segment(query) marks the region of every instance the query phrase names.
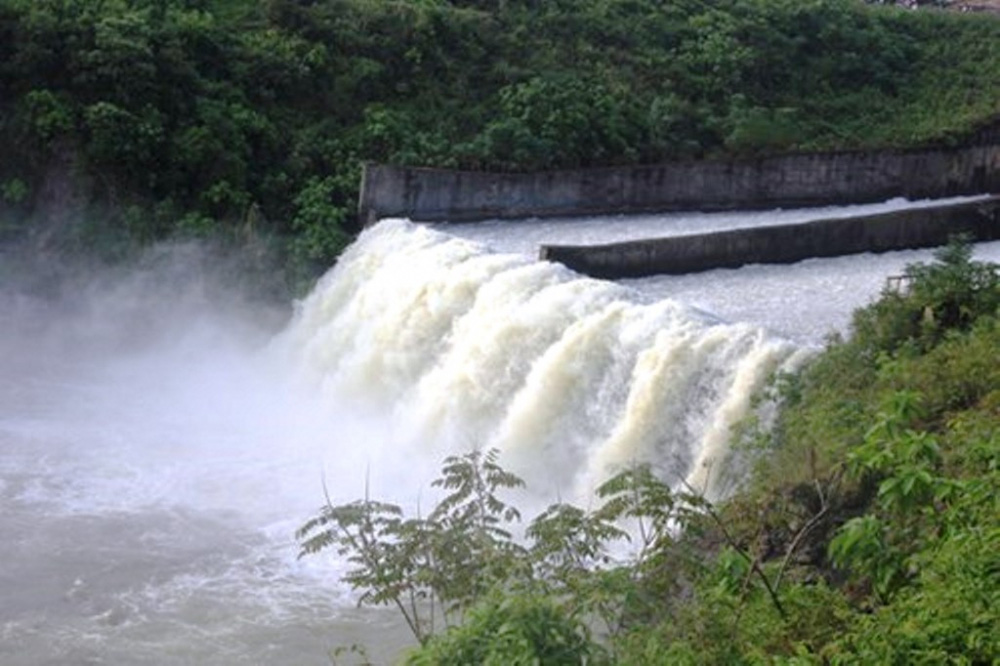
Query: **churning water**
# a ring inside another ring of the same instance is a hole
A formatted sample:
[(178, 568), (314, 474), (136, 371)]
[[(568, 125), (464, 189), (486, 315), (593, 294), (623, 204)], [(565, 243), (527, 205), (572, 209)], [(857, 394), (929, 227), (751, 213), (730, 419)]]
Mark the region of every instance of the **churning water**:
[[(541, 503), (557, 495), (581, 499), (616, 466), (649, 459), (666, 475), (723, 491), (727, 430), (748, 408), (750, 394), (774, 369), (794, 367), (831, 329), (844, 329), (850, 311), (876, 295), (887, 276), (930, 253), (895, 253), (614, 283), (592, 280), (532, 258), (535, 248), (516, 247), (526, 237), (572, 228), (555, 222), (454, 227), (449, 234), (401, 221), (386, 221), (369, 230), (297, 308), (289, 323), (214, 286), (210, 261), (191, 248), (174, 248), (126, 275), (92, 277), (43, 295), (20, 289), (8, 279), (0, 294), (0, 664), (328, 664), (330, 649), (355, 642), (372, 644), (375, 661), (388, 661), (408, 639), (390, 612), (357, 611), (338, 577), (345, 566), (332, 558), (297, 559), (292, 531), (322, 503), (324, 480), (335, 502), (361, 497), (368, 477), (372, 495), (414, 505), (446, 454), (479, 446), (499, 446), (504, 464), (525, 476)], [(634, 225), (720, 224), (718, 216), (684, 215), (614, 220), (623, 238)], [(778, 219), (774, 214), (730, 215), (735, 224)], [(980, 256), (1000, 261), (1000, 242), (979, 246)]]

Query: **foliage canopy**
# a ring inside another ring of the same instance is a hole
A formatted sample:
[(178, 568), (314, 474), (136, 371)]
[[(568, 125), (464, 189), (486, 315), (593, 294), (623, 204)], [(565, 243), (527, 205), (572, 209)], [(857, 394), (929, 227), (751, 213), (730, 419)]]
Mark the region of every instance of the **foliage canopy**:
[(629, 164), (717, 156), (837, 148), (875, 148), (958, 141), (994, 117), (1000, 101), (1000, 21), (942, 12), (910, 12), (848, 0), (762, 0), (661, 2), (657, 0), (491, 1), (449, 0), (102, 0), (0, 0), (0, 140), (6, 148), (0, 171), (4, 228), (31, 233), (28, 214), (50, 196), (55, 175), (74, 178), (94, 212), (68, 242), (86, 245), (106, 236), (100, 225), (134, 243), (178, 233), (267, 234), (296, 239), (288, 247), (298, 269), (323, 268), (341, 251), (352, 228), (360, 165), (366, 160), (428, 166), (527, 170)]

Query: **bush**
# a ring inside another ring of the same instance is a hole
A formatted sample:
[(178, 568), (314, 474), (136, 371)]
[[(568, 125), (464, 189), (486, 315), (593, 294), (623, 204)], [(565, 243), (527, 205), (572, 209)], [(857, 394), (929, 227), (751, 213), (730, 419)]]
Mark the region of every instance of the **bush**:
[(577, 618), (572, 616), (551, 597), (530, 593), (508, 593), (493, 595), (470, 610), (465, 622), (432, 639), (408, 657), (407, 663), (413, 666), (462, 666), (474, 664), (486, 666), (582, 666), (602, 663), (603, 652), (591, 639), (585, 625)]
[(904, 292), (884, 292), (882, 298), (872, 306), (858, 311), (853, 320), (854, 342), (871, 354), (883, 352), (893, 353), (909, 344), (921, 352), (929, 350), (943, 338), (948, 330), (966, 330), (979, 316), (995, 314), (1000, 306), (1000, 276), (995, 265), (971, 260), (972, 247), (967, 239), (959, 237), (935, 253), (936, 263), (927, 264), (919, 263), (908, 266), (906, 272), (910, 287)]

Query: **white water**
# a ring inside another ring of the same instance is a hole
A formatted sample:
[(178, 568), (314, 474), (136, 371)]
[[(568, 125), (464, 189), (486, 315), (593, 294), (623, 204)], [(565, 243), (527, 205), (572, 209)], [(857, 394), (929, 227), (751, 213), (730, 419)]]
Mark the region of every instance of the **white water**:
[(973, 202), (989, 195), (929, 200), (908, 200), (900, 198), (878, 203), (793, 209), (715, 212), (688, 212), (635, 215), (606, 215), (583, 218), (561, 218), (506, 221), (494, 220), (465, 224), (436, 224), (434, 228), (477, 241), (495, 249), (533, 256), (538, 256), (538, 247), (543, 244), (592, 245), (651, 238), (679, 236), (755, 227), (805, 223), (811, 221), (868, 215), (954, 203)]
[(649, 302), (629, 287), (582, 277), (557, 265), (514, 254), (489, 254), (479, 245), (399, 221), (385, 221), (367, 232), (301, 306), (295, 321), (277, 343), (306, 378), (328, 395), (331, 404), (353, 404), (391, 414), (401, 428), (396, 451), (422, 460), (473, 447), (497, 447), (506, 461), (540, 494), (587, 500), (594, 487), (623, 465), (650, 461), (676, 482), (687, 479), (711, 490), (718, 477), (706, 474), (713, 465), (719, 471), (729, 428), (746, 413), (751, 395), (777, 369), (792, 367), (801, 356), (793, 345), (750, 324), (728, 323), (671, 299)]
[[(753, 265), (735, 269), (719, 269), (696, 274), (652, 277), (620, 282), (636, 289), (644, 300), (673, 299), (714, 314), (727, 321), (752, 323), (804, 345), (815, 345), (833, 331), (846, 333), (853, 310), (877, 297), (885, 283), (886, 276), (900, 274), (908, 263), (931, 261), (932, 250), (890, 252), (878, 255), (862, 254), (825, 259), (811, 259), (790, 265)], [(802, 209), (708, 213), (693, 212), (634, 216), (604, 216), (580, 219), (559, 219), (463, 224), (437, 224), (434, 228), (477, 242), (494, 250), (537, 256), (540, 244), (597, 244), (654, 237), (678, 236), (740, 228), (803, 223), (814, 220), (873, 214), (940, 204), (973, 201), (982, 197), (958, 197), (949, 199), (909, 201), (901, 198), (875, 204)], [(979, 244), (976, 257), (996, 262), (1000, 255), (997, 243)]]
[[(540, 496), (582, 496), (615, 465), (648, 458), (666, 474), (710, 485), (721, 477), (726, 428), (745, 411), (750, 392), (773, 368), (786, 365), (880, 289), (886, 276), (928, 252), (862, 257), (618, 284), (590, 280), (519, 254), (491, 254), (476, 244), (396, 221), (373, 229), (299, 307), (295, 320), (277, 335), (275, 318), (212, 287), (210, 261), (182, 250), (127, 275), (80, 280), (57, 295), (34, 296), (8, 283), (0, 289), (0, 664), (243, 664), (328, 663), (328, 650), (357, 640), (375, 646), (375, 661), (386, 662), (408, 639), (390, 613), (354, 611), (349, 593), (336, 579), (344, 566), (329, 558), (297, 560), (292, 531), (322, 503), (322, 477), (337, 502), (360, 497), (368, 474), (373, 495), (415, 504), (444, 454), (477, 445), (503, 448), (503, 462), (525, 475)], [(979, 247), (982, 257), (1000, 261), (1000, 242)]]

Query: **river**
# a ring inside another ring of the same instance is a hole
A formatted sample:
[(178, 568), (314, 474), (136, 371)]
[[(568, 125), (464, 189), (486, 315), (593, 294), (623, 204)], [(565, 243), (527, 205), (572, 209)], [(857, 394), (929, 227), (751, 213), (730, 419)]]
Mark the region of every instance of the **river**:
[[(322, 504), (324, 482), (337, 502), (362, 496), (367, 478), (373, 495), (415, 505), (446, 453), (487, 445), (502, 448), (502, 461), (526, 477), (539, 505), (556, 496), (582, 499), (615, 466), (648, 459), (664, 473), (722, 494), (739, 470), (725, 472), (727, 428), (748, 411), (750, 394), (776, 369), (796, 367), (831, 331), (845, 331), (852, 310), (870, 300), (908, 262), (930, 259), (927, 251), (858, 256), (612, 283), (588, 279), (532, 258), (539, 239), (575, 242), (575, 234), (612, 225), (599, 221), (506, 223), (428, 228), (396, 220), (371, 229), (288, 318), (219, 287), (212, 256), (193, 246), (161, 247), (133, 270), (93, 273), (40, 293), (0, 270), (0, 503), (0, 663), (7, 665), (78, 664), (324, 664), (336, 647), (365, 642), (375, 662), (386, 662), (409, 641), (391, 612), (358, 608), (338, 577), (346, 565), (332, 557), (297, 558), (293, 531)], [(745, 214), (649, 216), (613, 220), (619, 236), (786, 221), (798, 211)], [(977, 246), (977, 256), (1000, 262), (1000, 242)]]

